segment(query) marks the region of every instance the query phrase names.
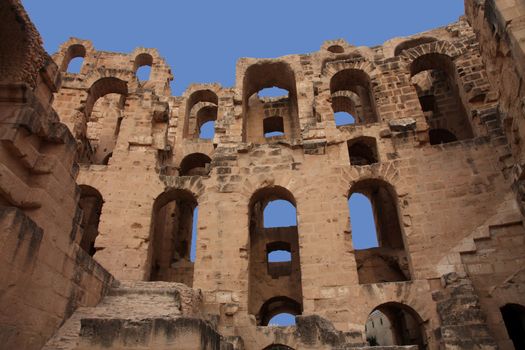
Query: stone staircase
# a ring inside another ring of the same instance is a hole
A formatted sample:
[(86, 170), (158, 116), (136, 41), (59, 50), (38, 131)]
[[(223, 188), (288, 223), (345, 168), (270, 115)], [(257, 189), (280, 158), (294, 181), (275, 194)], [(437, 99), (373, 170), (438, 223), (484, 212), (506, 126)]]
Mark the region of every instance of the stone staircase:
[[(123, 281), (117, 283), (103, 300), (95, 307), (81, 307), (69, 318), (42, 349), (47, 350), (97, 349), (109, 346), (118, 348), (132, 344), (152, 346), (156, 349), (166, 348), (176, 343), (185, 343), (184, 347), (177, 346), (176, 349), (199, 349), (202, 341), (208, 341), (209, 345), (203, 345), (203, 349), (211, 349), (221, 343), (221, 337), (199, 312), (202, 304), (202, 296), (199, 292), (192, 289), (183, 284), (166, 282), (151, 282)], [(159, 341), (167, 344), (157, 344)]]

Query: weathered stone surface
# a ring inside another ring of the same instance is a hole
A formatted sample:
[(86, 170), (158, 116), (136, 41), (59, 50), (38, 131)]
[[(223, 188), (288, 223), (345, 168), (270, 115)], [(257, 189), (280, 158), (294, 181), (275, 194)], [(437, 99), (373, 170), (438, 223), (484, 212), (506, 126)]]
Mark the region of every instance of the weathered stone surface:
[[(128, 54), (97, 50), (90, 41), (70, 38), (51, 59), (41, 47), (39, 35), (17, 0), (0, 1), (0, 31), (6, 37), (0, 44), (0, 261), (0, 347), (15, 349), (44, 349), (247, 349), (365, 349), (378, 340), (368, 336), (367, 326), (389, 333), (391, 346), (378, 346), (373, 349), (509, 349), (521, 339), (506, 329), (503, 307), (525, 305), (524, 155), (523, 146), (525, 7), (516, 0), (465, 1), (466, 17), (445, 27), (406, 38), (394, 38), (375, 48), (355, 47), (342, 40), (325, 41), (319, 51), (271, 59), (239, 58), (234, 87), (223, 87), (218, 84), (191, 84), (181, 97), (170, 95), (171, 68), (155, 49), (138, 48)], [(352, 239), (361, 233), (350, 221), (348, 197), (358, 192), (368, 198), (373, 207), (378, 247), (358, 250)], [(295, 226), (266, 228), (263, 209), (273, 200), (286, 200), (297, 209)], [(283, 311), (297, 315), (296, 326), (274, 327), (268, 324), (273, 316)], [(273, 85), (289, 91), (285, 97), (261, 98), (257, 92)], [(337, 127), (333, 116), (338, 112), (351, 113), (356, 123)], [(213, 139), (200, 139), (200, 127), (207, 122), (216, 123)], [(289, 252), (290, 262), (271, 262), (268, 255), (280, 249)], [(85, 57), (79, 74), (66, 72), (70, 60)], [(152, 67), (149, 80), (138, 80), (135, 72), (144, 64)], [(194, 212), (198, 214), (195, 257), (191, 252)]]

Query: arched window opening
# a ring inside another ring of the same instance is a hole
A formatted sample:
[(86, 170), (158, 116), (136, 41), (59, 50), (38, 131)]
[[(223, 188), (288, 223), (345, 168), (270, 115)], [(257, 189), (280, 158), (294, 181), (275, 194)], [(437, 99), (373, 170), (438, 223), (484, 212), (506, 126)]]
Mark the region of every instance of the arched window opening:
[(259, 98), (273, 98), (277, 97), (288, 98), (289, 94), (288, 90), (273, 86), (274, 87), (265, 88), (260, 90), (257, 94)]
[(101, 193), (92, 187), (85, 185), (80, 185), (80, 196), (79, 205), (83, 213), (83, 217), (81, 223), (81, 227), (83, 231), (82, 237), (80, 243), (80, 247), (90, 255), (92, 256), (96, 253), (95, 242), (96, 238), (98, 235), (98, 230), (102, 208), (104, 202)]
[(84, 46), (80, 44), (76, 44), (69, 46), (66, 52), (61, 65), (60, 70), (62, 72), (67, 72), (73, 74), (79, 74), (82, 68), (86, 54), (86, 50)]
[(150, 54), (144, 53), (140, 53), (142, 54), (137, 55), (135, 59), (134, 66), (135, 73), (138, 80), (144, 82), (150, 79), (151, 72), (151, 68), (153, 64), (153, 58)]
[(332, 93), (332, 110), (333, 108), (336, 126), (341, 126), (353, 124), (361, 124), (365, 122), (363, 116), (365, 112), (361, 103), (361, 98), (355, 92), (347, 90), (343, 90)]
[(279, 241), (277, 242), (272, 242), (267, 244), (266, 248), (267, 254), (268, 270), (268, 274), (272, 276), (272, 278), (277, 278), (283, 276), (289, 276), (292, 271), (292, 258), (291, 247), (290, 243), (286, 242)]
[(204, 154), (200, 153), (194, 153), (187, 156), (181, 161), (179, 175), (182, 176), (196, 176), (194, 175), (203, 176), (208, 175), (210, 170), (211, 158)]
[(199, 134), (199, 138), (208, 140), (214, 138), (215, 130), (215, 120), (211, 120), (204, 123), (200, 126)]
[[(258, 323), (262, 326), (268, 326), (271, 320), (279, 324), (273, 324), (280, 326), (287, 326), (295, 324), (295, 316), (302, 314), (302, 305), (293, 299), (285, 296), (277, 296), (279, 297), (274, 297), (266, 301), (262, 306), (257, 316)], [(278, 317), (274, 319), (277, 315)]]
[[(372, 179), (361, 181), (355, 184), (350, 191), (349, 204), (351, 223), (352, 241), (354, 245), (355, 256), (358, 267), (358, 277), (361, 284), (403, 281), (410, 280), (410, 275), (408, 261), (408, 256), (406, 252), (402, 234), (397, 205), (397, 197), (393, 188), (383, 180)], [(373, 220), (370, 211), (370, 205), (373, 213)]]
[(415, 59), (411, 66), (411, 81), (416, 89), (423, 112), (431, 131), (431, 144), (436, 144), (445, 143), (472, 138), (474, 135), (466, 112), (459, 93), (459, 89), (456, 83), (456, 75), (454, 63), (450, 57), (442, 54), (428, 54)]
[(188, 97), (186, 105), (186, 112), (184, 130), (184, 134), (186, 138), (195, 139), (213, 139), (215, 130), (214, 131), (214, 126), (218, 113), (218, 97), (216, 93), (210, 90), (199, 90), (194, 92)]
[(83, 65), (84, 61), (84, 57), (76, 57), (72, 59), (71, 59), (68, 65), (67, 72), (68, 73), (75, 74), (79, 74)]
[(374, 309), (368, 318), (365, 326), (366, 332), (366, 338), (370, 346), (398, 346), (417, 345), (419, 349), (426, 349), (427, 347), (422, 318), (411, 308), (405, 305), (398, 303), (386, 303)]
[(290, 202), (286, 200), (280, 199), (276, 199), (278, 200), (273, 200), (267, 203), (264, 209), (263, 215), (264, 217), (264, 228), (297, 226), (296, 215), (296, 209), (294, 205)]
[(379, 247), (373, 210), (371, 202), (365, 195), (359, 193), (355, 193), (350, 196), (349, 203), (350, 215), (352, 226), (352, 241), (354, 249), (359, 250)]
[(197, 220), (198, 210), (196, 198), (189, 192), (182, 190), (172, 190), (162, 194), (156, 199), (153, 207), (152, 228), (152, 252), (150, 280), (155, 281), (164, 281), (184, 283), (191, 287), (193, 280), (193, 273), (197, 234)]
[(346, 112), (338, 112), (334, 114), (335, 119), (335, 123), (337, 127), (342, 126), (352, 125), (356, 123), (355, 119), (350, 113)]
[(375, 105), (375, 101), (372, 90), (370, 77), (363, 71), (356, 69), (346, 69), (337, 73), (331, 78), (330, 85), (330, 91), (332, 99), (332, 108), (334, 113), (345, 112), (353, 116), (356, 124), (369, 123), (377, 122), (377, 117)]
[(508, 304), (500, 308), (501, 313), (509, 338), (511, 339), (515, 349), (525, 349), (525, 307), (521, 305), (515, 304)]
[(262, 350), (294, 350), (293, 348), (280, 344), (272, 344)]
[(279, 137), (284, 136), (284, 125), (283, 118), (278, 116), (273, 116), (275, 117), (269, 117), (264, 119), (263, 122), (263, 127), (264, 137), (266, 138), (275, 137)]
[(456, 136), (451, 132), (449, 130), (443, 129), (430, 129), (429, 132), (429, 140), (431, 145), (445, 144), (447, 143), (454, 142), (458, 140)]
[[(261, 311), (261, 307), (266, 301), (278, 296), (286, 296), (294, 300), (302, 300), (302, 293), (297, 221), (296, 215), (295, 200), (290, 192), (284, 188), (277, 186), (272, 186), (258, 190), (252, 197), (249, 204), (249, 242), (249, 313), (257, 316)], [(266, 325), (270, 318), (280, 312), (276, 312), (262, 322)]]
[(361, 137), (353, 140), (349, 140), (347, 143), (350, 160), (350, 164), (354, 166), (359, 166), (370, 165), (378, 162), (378, 157), (377, 146), (375, 138), (371, 137)]
[(275, 263), (286, 262), (291, 262), (291, 254), (289, 250), (276, 250), (268, 253), (268, 262), (272, 263), (277, 262)]
[(403, 42), (396, 46), (394, 53), (395, 57), (399, 55), (404, 51), (421, 45), (437, 41), (437, 39), (432, 37), (421, 37), (419, 38), (418, 38), (407, 40)]
[[(299, 128), (298, 109), (295, 75), (290, 66), (283, 62), (265, 62), (250, 66), (246, 71), (243, 82), (243, 141), (259, 143), (266, 143), (269, 136), (284, 136), (292, 139), (297, 137)], [(267, 116), (273, 117), (278, 116), (282, 118), (281, 122), (267, 118)], [(269, 132), (282, 133), (285, 135), (278, 134), (266, 136)]]
[(281, 313), (274, 316), (269, 320), (268, 325), (269, 326), (275, 326), (280, 327), (293, 326), (296, 324), (295, 319), (295, 315), (287, 313)]
[(94, 102), (87, 126), (87, 138), (93, 152), (91, 159), (92, 164), (98, 164), (107, 165), (109, 158), (112, 154), (117, 142), (123, 118), (123, 112), (125, 105), (125, 96), (118, 93), (107, 93), (99, 98)]
[(332, 53), (338, 53), (336, 54), (343, 53), (344, 53), (344, 48), (342, 46), (338, 45), (333, 45), (329, 47), (328, 46), (327, 51), (328, 51)]

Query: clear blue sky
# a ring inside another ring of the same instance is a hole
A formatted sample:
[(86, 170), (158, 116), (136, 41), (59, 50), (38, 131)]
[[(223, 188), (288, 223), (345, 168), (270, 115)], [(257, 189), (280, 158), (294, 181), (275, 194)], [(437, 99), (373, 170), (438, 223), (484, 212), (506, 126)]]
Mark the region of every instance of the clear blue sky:
[[(344, 38), (351, 44), (372, 46), (379, 45), (390, 38), (418, 33), (456, 21), (464, 12), (462, 0), (378, 0), (358, 1), (269, 0), (256, 2), (247, 0), (201, 1), (151, 1), (51, 0), (21, 0), (42, 35), (47, 52), (53, 53), (71, 36), (92, 40), (97, 50), (128, 52), (139, 46), (157, 48), (170, 65), (175, 76), (172, 88), (173, 95), (181, 95), (190, 83), (218, 82), (225, 86), (233, 86), (235, 78), (235, 63), (239, 57), (276, 57), (289, 54), (316, 52), (325, 40)], [(365, 248), (376, 244), (370, 204), (360, 195), (352, 197), (351, 208), (355, 248)], [(267, 211), (273, 218), (268, 221), (269, 226), (286, 225), (293, 221), (294, 211), (281, 202)], [(278, 324), (293, 324), (293, 318), (281, 315), (271, 322)], [(194, 243), (191, 255), (196, 254)]]
[(125, 1), (77, 0), (21, 0), (42, 35), (46, 49), (52, 53), (71, 36), (92, 40), (97, 50), (128, 52), (139, 46), (157, 48), (170, 65), (175, 76), (175, 81), (172, 86), (174, 94), (180, 95), (191, 82), (219, 82), (225, 86), (233, 86), (236, 60), (240, 57), (276, 57), (288, 54), (317, 51), (325, 40), (343, 38), (353, 45), (378, 45), (391, 38), (413, 34), (453, 22), (463, 13), (463, 0), (457, 0), (373, 0), (361, 1), (267, 0), (263, 1), (235, 0), (168, 1), (154, 0), (145, 1), (129, 0)]

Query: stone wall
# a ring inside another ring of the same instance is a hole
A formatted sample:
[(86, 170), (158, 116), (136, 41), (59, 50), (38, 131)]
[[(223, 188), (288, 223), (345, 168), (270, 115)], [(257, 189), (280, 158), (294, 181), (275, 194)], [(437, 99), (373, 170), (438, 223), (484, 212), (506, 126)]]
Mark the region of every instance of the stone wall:
[(55, 64), (42, 48), (39, 35), (18, 1), (1, 1), (0, 6), (1, 19), (0, 30), (4, 37), (0, 46), (0, 175), (0, 297), (0, 347), (7, 349), (40, 349), (45, 342), (74, 311), (80, 305), (93, 305), (97, 304), (114, 278), (78, 246), (82, 237), (81, 219), (83, 213), (78, 206), (79, 193), (75, 180), (78, 170), (75, 163), (76, 143), (66, 126), (60, 123), (58, 116), (51, 107), (53, 94), (60, 87), (60, 76)]
[[(63, 300), (50, 295), (46, 307), (61, 311), (43, 334), (49, 335), (56, 324), (80, 305), (95, 305), (113, 278), (102, 267), (118, 279), (150, 285), (127, 305), (132, 310), (145, 298), (165, 295), (158, 281), (187, 283), (201, 298), (198, 315), (190, 320), (175, 317), (167, 323), (154, 306), (140, 323), (132, 315), (92, 318), (81, 310), (74, 317), (80, 348), (125, 347), (136, 340), (135, 348), (168, 347), (182, 335), (189, 348), (261, 349), (266, 348), (344, 349), (365, 346), (365, 323), (373, 310), (384, 312), (399, 333), (410, 328), (409, 336), (396, 334), (397, 343), (431, 349), (478, 346), (510, 348), (498, 308), (509, 303), (524, 305), (522, 273), (514, 268), (524, 257), (520, 149), (520, 109), (513, 104), (522, 87), (511, 72), (522, 72), (512, 30), (497, 24), (510, 13), (508, 3), (467, 1), (467, 19), (407, 38), (395, 38), (373, 48), (352, 46), (342, 39), (324, 42), (319, 51), (270, 59), (242, 58), (237, 61), (235, 85), (193, 84), (180, 96), (172, 96), (168, 85), (173, 78), (170, 68), (155, 49), (138, 48), (129, 54), (97, 51), (90, 41), (72, 38), (62, 45), (40, 74), (42, 83), (18, 90), (8, 87), (4, 100), (9, 113), (30, 100), (41, 124), (29, 124), (20, 135), (10, 132), (0, 148), (6, 175), (16, 187), (1, 187), (0, 205), (8, 206), (1, 222), (11, 234), (11, 264), (22, 271), (11, 276), (17, 278), (64, 261), (57, 277), (44, 278), (43, 289), (50, 294), (61, 280), (70, 291)], [(355, 248), (347, 198), (355, 192), (369, 197), (373, 208), (379, 247), (365, 250)], [(271, 229), (262, 227), (264, 205), (275, 199), (287, 200), (296, 208), (297, 226)], [(282, 311), (297, 314), (297, 326), (286, 328), (266, 326), (268, 319)], [(266, 256), (275, 246), (291, 251), (290, 265), (270, 265)], [(198, 211), (195, 262), (189, 258), (190, 229), (196, 207)], [(289, 91), (284, 98), (258, 98), (259, 90), (276, 86)], [(199, 139), (198, 128), (206, 121), (215, 121), (215, 133), (212, 140)], [(337, 127), (333, 114), (344, 111), (354, 114), (357, 123)], [(66, 72), (73, 57), (85, 58), (79, 74)], [(139, 81), (135, 71), (143, 65), (152, 66), (149, 80)], [(264, 137), (264, 131), (283, 131), (284, 136)], [(34, 187), (42, 188), (36, 197), (28, 195)], [(17, 112), (16, 117), (27, 121), (26, 114)], [(506, 72), (503, 78), (491, 66)], [(40, 290), (37, 283), (26, 290)], [(98, 306), (109, 305), (110, 296)]]

